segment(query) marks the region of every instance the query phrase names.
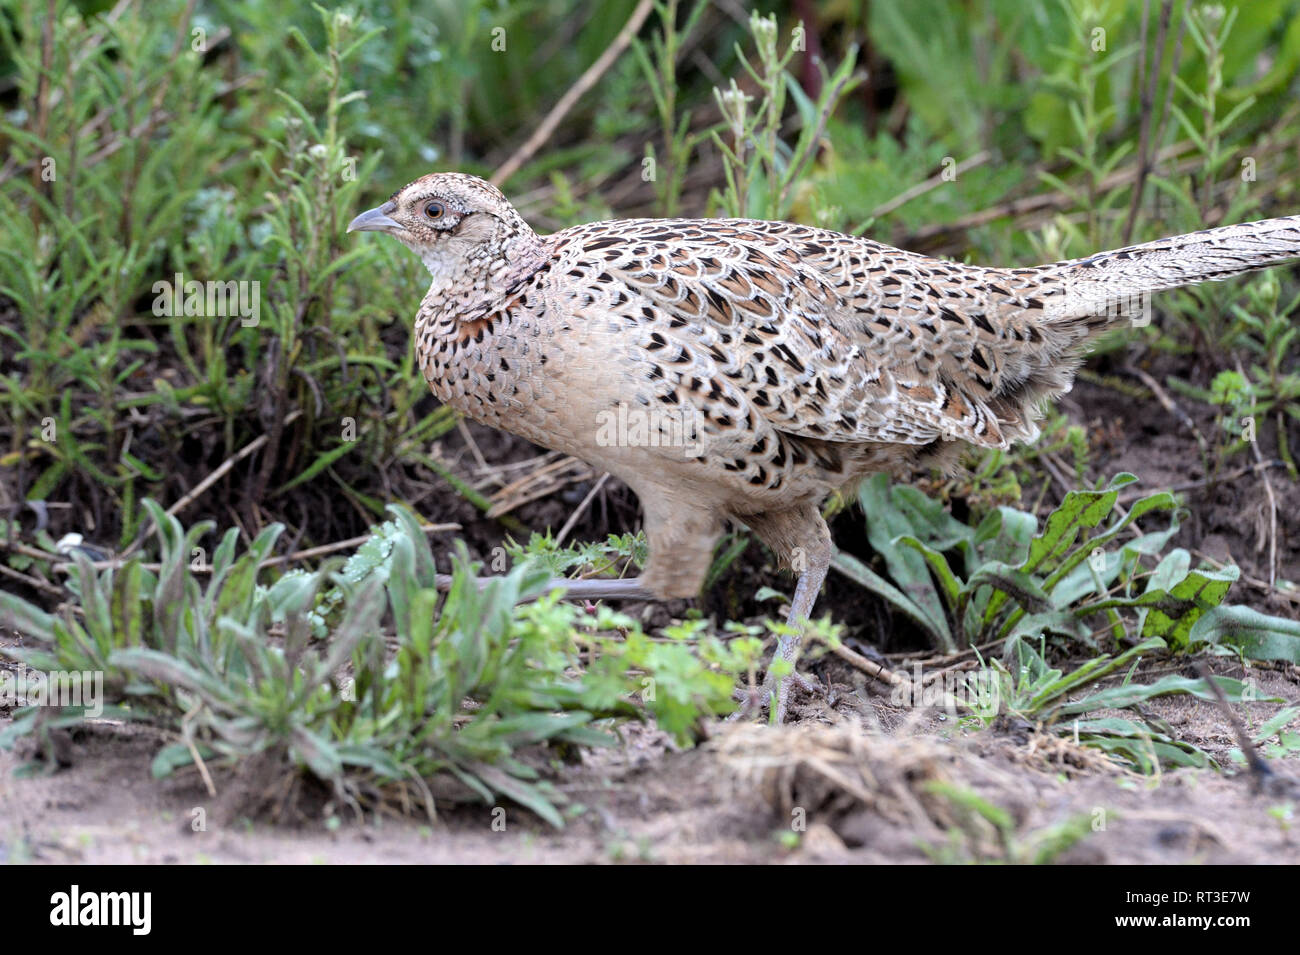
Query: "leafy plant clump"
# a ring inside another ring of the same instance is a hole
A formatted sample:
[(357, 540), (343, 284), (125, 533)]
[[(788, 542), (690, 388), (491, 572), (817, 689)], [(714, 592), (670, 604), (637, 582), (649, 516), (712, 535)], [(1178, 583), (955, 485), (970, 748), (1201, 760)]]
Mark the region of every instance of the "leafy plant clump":
[[(988, 726), (1005, 717), (1021, 719), (1102, 750), (1145, 774), (1166, 766), (1206, 766), (1213, 762), (1205, 752), (1178, 738), (1167, 724), (1144, 713), (1139, 704), (1170, 693), (1186, 693), (1211, 702), (1216, 697), (1203, 680), (1170, 675), (1145, 685), (1133, 679), (1142, 658), (1219, 644), (1247, 658), (1300, 661), (1300, 623), (1222, 602), (1238, 576), (1237, 567), (1192, 567), (1189, 552), (1178, 547), (1160, 556), (1178, 529), (1179, 512), (1173, 496), (1164, 491), (1138, 499), (1125, 510), (1118, 504), (1118, 491), (1136, 479), (1120, 473), (1103, 489), (1071, 492), (1040, 526), (1035, 515), (1005, 505), (991, 511), (974, 527), (956, 520), (941, 503), (906, 485), (891, 485), (885, 476), (874, 478), (860, 490), (869, 541), (884, 562), (885, 576), (847, 553), (834, 558), (838, 569), (882, 598), (896, 613), (916, 626), (940, 652), (1000, 644), (1001, 655), (951, 686), (912, 689), (912, 694), (965, 711), (969, 725)], [(1256, 699), (1251, 684), (1220, 677), (1215, 680), (1230, 702)], [(1068, 672), (1049, 663), (1049, 647), (1064, 657), (1085, 650), (1094, 656)], [(1136, 520), (1167, 514), (1166, 527), (1144, 533), (1135, 529)], [(1100, 685), (1122, 673), (1119, 685)]]
[[(70, 582), (79, 610), (49, 614), (13, 595), (0, 593), (0, 605), (9, 625), (36, 642), (2, 652), (36, 670), (102, 673), (106, 717), (154, 724), (171, 738), (153, 761), (156, 776), (193, 764), (228, 767), (255, 756), (273, 756), (290, 772), (304, 772), (328, 784), (342, 801), (359, 808), (403, 787), (432, 816), (436, 791), (489, 801), (504, 795), (560, 826), (564, 801), (529, 756), (540, 745), (599, 746), (613, 742), (613, 720), (649, 716), (685, 741), (701, 718), (728, 710), (736, 675), (749, 669), (761, 646), (757, 637), (725, 643), (690, 626), (667, 629), (662, 640), (648, 637), (634, 620), (601, 607), (591, 611), (561, 602), (546, 567), (529, 560), (480, 587), (474, 566), (462, 555), (445, 598), (436, 588), (433, 555), (413, 513), (400, 507), (347, 564), (337, 560), (312, 573), (290, 573), (264, 588), (256, 580), (282, 528), (270, 526), (238, 555), (236, 530), (224, 534), (205, 582), (189, 558), (211, 523), (186, 529), (148, 500), (160, 551), (156, 572), (139, 557), (98, 573), (80, 553)], [(84, 722), (89, 706), (30, 706), (17, 712), (0, 745), (28, 736), (52, 749), (52, 732)]]
[[(1007, 716), (1028, 720), (1057, 735), (1073, 738), (1077, 743), (1102, 750), (1122, 764), (1146, 775), (1168, 767), (1203, 767), (1216, 764), (1214, 759), (1194, 744), (1177, 738), (1174, 729), (1164, 720), (1147, 712), (1141, 705), (1161, 696), (1185, 694), (1213, 703), (1217, 697), (1204, 680), (1172, 674), (1150, 683), (1135, 682), (1134, 675), (1143, 658), (1168, 649), (1161, 637), (1149, 637), (1117, 655), (1101, 654), (1067, 673), (1047, 663), (1042, 654), (1027, 643), (1017, 644), (1015, 663), (1010, 667), (998, 661), (966, 678), (962, 685), (970, 714), (967, 722), (986, 727)], [(1280, 698), (1260, 699), (1251, 683), (1225, 677), (1212, 678), (1230, 703), (1253, 701), (1282, 702)], [(1101, 682), (1118, 673), (1124, 674), (1118, 684), (1099, 688)], [(1131, 711), (1132, 715), (1117, 715), (1117, 711)]]
[[(891, 485), (885, 476), (874, 477), (859, 490), (870, 543), (883, 560), (887, 578), (849, 554), (838, 554), (834, 566), (879, 596), (926, 635), (937, 650), (950, 651), (1002, 639), (1006, 657), (1023, 641), (1044, 637), (1093, 649), (1159, 636), (1178, 652), (1204, 643), (1221, 643), (1270, 658), (1300, 662), (1300, 625), (1280, 618), (1254, 617), (1222, 602), (1240, 573), (1234, 565), (1221, 568), (1192, 567), (1190, 553), (1178, 547), (1160, 556), (1178, 530), (1180, 511), (1168, 491), (1145, 496), (1123, 509), (1118, 503), (1119, 491), (1137, 479), (1125, 472), (1099, 490), (1071, 491), (1040, 527), (1036, 515), (1008, 506), (997, 507), (974, 528), (955, 519), (941, 503), (906, 485)], [(1168, 514), (1166, 527), (1122, 539), (1141, 517)], [(1256, 632), (1267, 619), (1272, 637), (1264, 641), (1258, 633), (1243, 643), (1245, 618)], [(1142, 559), (1158, 559), (1156, 566), (1149, 570)]]

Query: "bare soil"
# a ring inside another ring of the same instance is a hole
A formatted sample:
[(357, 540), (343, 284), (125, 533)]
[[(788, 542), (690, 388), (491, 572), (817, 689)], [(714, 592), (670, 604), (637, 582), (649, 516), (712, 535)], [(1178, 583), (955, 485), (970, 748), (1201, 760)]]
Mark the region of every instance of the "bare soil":
[[(590, 752), (555, 776), (576, 814), (560, 832), (515, 806), (448, 805), (436, 819), (374, 815), (358, 821), (344, 812), (334, 828), (321, 821), (329, 808), (306, 820), (277, 822), (240, 813), (248, 789), (269, 781), (219, 773), (213, 800), (193, 771), (161, 782), (150, 777), (150, 762), (164, 740), (149, 728), (104, 724), (74, 734), (62, 755), (70, 765), (50, 775), (17, 778), (28, 751), (0, 752), (0, 861), (68, 863), (507, 863), (707, 862), (712, 863), (923, 863), (928, 861), (1033, 860), (1060, 827), (1078, 823), (1083, 835), (1050, 860), (1065, 863), (1294, 863), (1300, 860), (1300, 839), (1293, 814), (1300, 800), (1296, 761), (1275, 761), (1276, 784), (1258, 793), (1249, 774), (1232, 768), (1233, 732), (1215, 707), (1185, 698), (1158, 699), (1146, 710), (1229, 768), (1176, 771), (1154, 779), (1126, 772), (1095, 751), (1024, 726), (970, 733), (941, 712), (893, 707), (878, 686), (841, 682), (834, 660), (822, 667), (834, 690), (829, 699), (804, 699), (789, 727), (718, 725), (715, 736), (692, 749), (679, 749), (653, 726), (626, 725), (619, 746)], [(1220, 660), (1216, 672), (1255, 678), (1262, 697), (1300, 698), (1300, 672), (1294, 667), (1250, 670)], [(1010, 814), (1011, 830), (1003, 834), (948, 793), (975, 795)], [(1281, 704), (1258, 701), (1238, 708), (1252, 727), (1267, 719)]]

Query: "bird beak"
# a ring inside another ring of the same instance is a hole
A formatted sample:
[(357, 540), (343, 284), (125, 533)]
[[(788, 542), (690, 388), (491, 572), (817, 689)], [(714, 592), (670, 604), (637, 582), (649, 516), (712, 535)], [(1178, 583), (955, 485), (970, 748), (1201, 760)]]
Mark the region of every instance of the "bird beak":
[(348, 225), (347, 232), (362, 231), (370, 231), (391, 232), (400, 231), (402, 227), (388, 215), (395, 210), (396, 205), (391, 201), (381, 206), (365, 211), (353, 219)]

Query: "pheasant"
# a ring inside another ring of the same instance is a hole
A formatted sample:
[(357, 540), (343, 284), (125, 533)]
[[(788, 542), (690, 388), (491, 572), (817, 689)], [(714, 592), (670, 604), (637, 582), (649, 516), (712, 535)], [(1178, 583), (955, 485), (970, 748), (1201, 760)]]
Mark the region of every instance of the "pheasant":
[[(1069, 390), (1089, 340), (1143, 312), (1148, 293), (1249, 272), (1300, 256), (1300, 215), (1216, 228), (1038, 267), (1003, 269), (964, 265), (893, 248), (867, 239), (785, 222), (732, 219), (636, 219), (589, 223), (544, 236), (535, 233), (496, 187), (474, 176), (441, 172), (414, 181), (351, 222), (347, 230), (387, 232), (418, 254), (433, 278), (414, 321), (414, 345), (422, 371), (436, 397), (477, 421), (584, 460), (626, 481), (641, 501), (650, 559), (637, 580), (565, 582), (577, 595), (672, 598), (698, 595), (726, 521), (745, 524), (798, 576), (788, 618), (796, 629), (808, 620), (832, 559), (833, 544), (819, 506), (830, 492), (847, 491), (874, 471), (903, 474), (928, 465), (951, 466), (963, 443), (998, 449), (1036, 437), (1040, 404)], [(760, 698), (783, 721), (795, 674), (800, 636), (787, 636), (774, 652), (789, 667), (770, 668)]]

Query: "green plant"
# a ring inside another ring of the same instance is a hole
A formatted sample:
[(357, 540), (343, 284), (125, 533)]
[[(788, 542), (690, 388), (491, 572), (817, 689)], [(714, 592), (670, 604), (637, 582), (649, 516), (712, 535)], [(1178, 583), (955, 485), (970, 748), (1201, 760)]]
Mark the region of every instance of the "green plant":
[[(806, 166), (818, 152), (828, 119), (843, 97), (862, 81), (855, 75), (856, 49), (850, 50), (832, 75), (823, 70), (821, 91), (816, 101), (809, 99), (787, 68), (796, 51), (794, 42), (782, 53), (778, 50), (776, 18), (753, 13), (748, 24), (757, 51), (758, 65), (754, 67), (738, 48), (737, 57), (759, 91), (758, 101), (751, 113), (750, 98), (733, 79), (725, 90), (714, 88), (714, 95), (727, 140), (716, 129), (711, 136), (723, 158), (726, 188), (713, 199), (727, 216), (784, 219), (792, 201), (792, 192), (805, 173)], [(798, 140), (791, 146), (781, 138), (787, 93), (794, 100), (801, 125)]]
[(654, 100), (659, 122), (664, 153), (661, 158), (650, 141), (646, 143), (646, 158), (654, 172), (653, 176), (660, 214), (671, 218), (678, 214), (688, 161), (698, 142), (707, 137), (709, 131), (691, 132), (691, 111), (678, 111), (679, 85), (677, 71), (681, 46), (694, 30), (707, 7), (706, 3), (696, 2), (682, 25), (678, 26), (679, 0), (656, 0), (655, 7), (661, 30), (652, 37), (649, 52), (639, 40), (633, 48)]
[[(1186, 650), (1195, 642), (1234, 641), (1233, 632), (1223, 628), (1228, 616), (1205, 616), (1220, 605), (1238, 574), (1237, 568), (1193, 568), (1186, 550), (1172, 549), (1149, 571), (1140, 561), (1159, 556), (1179, 528), (1175, 499), (1166, 491), (1141, 498), (1124, 510), (1117, 507), (1119, 490), (1137, 479), (1121, 473), (1100, 491), (1071, 491), (1039, 528), (1035, 515), (1006, 506), (991, 511), (975, 528), (955, 520), (941, 503), (906, 485), (891, 486), (886, 476), (872, 477), (859, 490), (869, 541), (886, 566), (889, 580), (849, 554), (837, 554), (834, 564), (842, 573), (876, 593), (895, 611), (920, 629), (936, 648), (947, 651), (1000, 639), (1008, 658), (1019, 642), (1048, 637), (1097, 649), (1099, 635), (1107, 635), (1115, 646), (1125, 639), (1163, 638), (1174, 651)], [(1120, 535), (1142, 516), (1169, 513), (1168, 526), (1121, 543)], [(1291, 621), (1270, 618), (1270, 639), (1297, 652)]]
[[(125, 5), (120, 19), (96, 20), (63, 4), (48, 49), (28, 41), (41, 36), (44, 4), (20, 3), (0, 21), (0, 45), (13, 53), (22, 108), (0, 119), (0, 135), (15, 151), (0, 206), (7, 232), (0, 251), (0, 296), (7, 319), (0, 323), (0, 407), (12, 442), (2, 462), (23, 474), (22, 493), (34, 501), (82, 492), (95, 507), (114, 515), (110, 529), (124, 546), (135, 539), (144, 516), (137, 505), (143, 495), (167, 496), (178, 475), (170, 462), (195, 457), (191, 439), (219, 462), (260, 438), (267, 451), (240, 470), (255, 498), (272, 499), (317, 478), (349, 485), (347, 453), (357, 448), (382, 461), (427, 425), (410, 412), (425, 390), (409, 354), (401, 363), (386, 358), (379, 333), (404, 301), (419, 298), (377, 246), (343, 248), (340, 232), (381, 155), (349, 156), (345, 128), (361, 94), (344, 89), (344, 78), (359, 50), (377, 35), (346, 15), (320, 10), (321, 53), (295, 25), (289, 40), (311, 64), (292, 89), (267, 96), (256, 118), (226, 109), (238, 86), (205, 65), (206, 42), (216, 30), (204, 19), (144, 14), (137, 3)], [(340, 271), (361, 266), (387, 275), (362, 303), (336, 287)]]
[[(1162, 721), (1107, 715), (1084, 718), (1099, 710), (1121, 710), (1173, 692), (1215, 699), (1201, 681), (1170, 675), (1147, 685), (1130, 682), (1140, 658), (1163, 651), (1184, 652), (1207, 644), (1226, 645), (1257, 659), (1300, 659), (1300, 623), (1221, 603), (1237, 576), (1236, 568), (1192, 568), (1189, 553), (1179, 548), (1159, 556), (1179, 528), (1174, 500), (1167, 492), (1146, 496), (1116, 515), (1118, 490), (1135, 480), (1123, 473), (1099, 491), (1071, 491), (1040, 527), (1034, 515), (1002, 505), (973, 527), (954, 520), (941, 503), (908, 486), (891, 486), (884, 475), (869, 480), (859, 492), (870, 543), (883, 560), (889, 580), (848, 554), (837, 554), (834, 564), (845, 574), (871, 590), (945, 652), (1000, 640), (1002, 655), (941, 696), (945, 704), (962, 706), (977, 724), (986, 725), (1010, 714), (1104, 751), (1147, 774), (1165, 765), (1205, 766), (1213, 761), (1199, 748), (1179, 740)], [(1050, 642), (1066, 653), (1103, 648), (1099, 636), (1119, 653), (1101, 652), (1068, 672), (1048, 664), (1045, 648)], [(1141, 517), (1169, 512), (1169, 526), (1120, 543), (1120, 535)], [(1217, 680), (1230, 700), (1246, 699), (1242, 683), (1221, 678)], [(1127, 667), (1122, 684), (1079, 694)], [(1142, 559), (1159, 559), (1153, 570), (1143, 566)]]
[[(1174, 224), (1196, 230), (1213, 221), (1234, 222), (1254, 218), (1259, 209), (1259, 196), (1251, 187), (1256, 159), (1248, 150), (1244, 156), (1232, 143), (1240, 143), (1242, 120), (1257, 103), (1254, 93), (1225, 87), (1225, 51), (1241, 12), (1239, 8), (1207, 5), (1188, 5), (1183, 12), (1183, 23), (1204, 66), (1195, 84), (1176, 74), (1171, 80), (1183, 99), (1171, 95), (1169, 107), (1179, 127), (1191, 143), (1196, 160), (1195, 173), (1184, 180), (1153, 172), (1149, 182), (1174, 206)], [(1233, 335), (1222, 318), (1231, 311), (1230, 303), (1239, 293), (1232, 287), (1205, 285), (1192, 292), (1184, 290), (1170, 297), (1169, 307), (1195, 328), (1204, 343), (1233, 345)]]
[(1083, 814), (1074, 816), (1060, 823), (1027, 833), (1022, 833), (1010, 812), (984, 798), (969, 788), (949, 782), (936, 780), (925, 784), (927, 791), (947, 803), (955, 820), (949, 829), (947, 842), (940, 845), (922, 843), (920, 847), (933, 861), (944, 864), (990, 863), (1003, 864), (1051, 864), (1058, 856), (1083, 839), (1093, 830), (1091, 817)]
[[(1141, 704), (1165, 695), (1186, 694), (1211, 703), (1217, 698), (1204, 681), (1172, 674), (1147, 684), (1133, 682), (1133, 676), (1143, 658), (1166, 649), (1165, 640), (1151, 636), (1114, 657), (1104, 654), (1087, 661), (1067, 673), (1048, 664), (1040, 652), (1024, 642), (1017, 645), (1014, 662), (1009, 666), (995, 660), (990, 667), (968, 676), (962, 687), (974, 724), (988, 726), (1006, 714), (1028, 720), (1057, 735), (1072, 737), (1077, 743), (1101, 750), (1140, 772), (1151, 775), (1164, 767), (1213, 765), (1215, 761), (1194, 744), (1178, 739), (1167, 722), (1144, 711)], [(1246, 683), (1218, 676), (1215, 681), (1231, 703), (1255, 698)], [(1118, 685), (1092, 688), (1127, 667), (1127, 672)], [(1113, 710), (1135, 710), (1135, 717), (1091, 714)]]
[[(533, 560), (548, 568), (554, 576), (574, 575), (579, 576), (626, 576), (645, 564), (648, 554), (648, 543), (643, 533), (610, 535), (602, 542), (576, 542), (563, 546), (548, 532), (531, 534), (526, 546), (509, 538), (505, 540), (504, 551), (513, 561)], [(495, 570), (504, 569), (498, 565)]]
[[(1050, 476), (1044, 478), (1042, 461), (1056, 455), (1064, 456), (1078, 485), (1086, 484), (1092, 456), (1086, 429), (1071, 423), (1063, 412), (1051, 408), (1040, 423), (1041, 433), (1033, 444), (1018, 444), (1007, 450), (969, 448), (963, 459), (969, 468), (951, 479), (952, 495), (966, 498), (973, 508), (982, 512), (1000, 504), (1023, 500), (1027, 489), (1038, 488), (1037, 497), (1040, 501), (1050, 483)], [(1037, 504), (1029, 510), (1038, 511)]]
[[(1293, 758), (1300, 754), (1300, 729), (1291, 728), (1300, 716), (1300, 707), (1288, 706), (1279, 711), (1259, 727), (1252, 738), (1252, 743), (1263, 747), (1263, 756), (1270, 759), (1284, 759)], [(1233, 748), (1229, 755), (1235, 764), (1244, 765), (1247, 761), (1239, 748)], [(1275, 737), (1277, 742), (1271, 742)]]
[(1270, 273), (1253, 280), (1247, 288), (1246, 306), (1234, 303), (1230, 308), (1236, 320), (1225, 334), (1234, 345), (1245, 349), (1258, 359), (1246, 369), (1225, 369), (1216, 374), (1208, 388), (1199, 388), (1177, 378), (1171, 378), (1168, 383), (1173, 390), (1221, 409), (1219, 423), (1222, 434), (1228, 441), (1219, 451), (1225, 456), (1241, 452), (1257, 440), (1258, 422), (1273, 419), (1279, 454), (1294, 481), (1300, 476), (1290, 448), (1287, 430), (1300, 420), (1300, 372), (1294, 366), (1293, 348), (1299, 331), (1291, 317), (1300, 307), (1300, 295), (1293, 297), (1285, 306), (1279, 307), (1280, 284), (1276, 276)]
[[(229, 765), (257, 756), (270, 757), (287, 772), (306, 772), (326, 783), (350, 806), (376, 801), (391, 787), (410, 787), (430, 815), (435, 809), (430, 779), (443, 773), (476, 798), (509, 797), (559, 826), (561, 797), (523, 753), (536, 745), (603, 745), (613, 740), (606, 719), (650, 714), (685, 742), (702, 716), (727, 710), (737, 675), (751, 668), (760, 648), (756, 638), (725, 643), (703, 632), (701, 620), (666, 630), (664, 639), (649, 639), (635, 621), (601, 607), (593, 615), (548, 593), (551, 572), (538, 562), (527, 561), (480, 589), (474, 566), (461, 556), (445, 599), (435, 589), (433, 555), (413, 513), (399, 507), (341, 574), (336, 560), (312, 573), (289, 573), (263, 589), (255, 581), (282, 528), (271, 526), (237, 557), (237, 530), (227, 531), (213, 555), (210, 578), (201, 583), (189, 556), (211, 524), (185, 529), (150, 500), (145, 506), (158, 529), (159, 571), (148, 571), (139, 556), (97, 574), (80, 555), (74, 582), (80, 613), (49, 614), (12, 595), (0, 592), (7, 623), (35, 641), (3, 652), (37, 670), (102, 672), (105, 698), (114, 716), (153, 723), (177, 740), (160, 749), (153, 766), (159, 776), (192, 763)], [(82, 721), (87, 707), (21, 709), (0, 742), (31, 736), (50, 745), (50, 733)], [(316, 641), (323, 618), (331, 622), (326, 640)], [(396, 646), (390, 653), (383, 634), (389, 626)]]
[[(1106, 31), (1101, 27), (1100, 10), (1093, 8), (1085, 12), (1068, 0), (1062, 0), (1060, 5), (1067, 15), (1068, 27), (1065, 34), (1071, 42), (1054, 47), (1060, 63), (1050, 82), (1066, 102), (1075, 147), (1062, 145), (1058, 151), (1083, 175), (1082, 187), (1049, 171), (1040, 171), (1039, 176), (1074, 202), (1086, 214), (1086, 227), (1081, 234), (1067, 221), (1057, 223), (1080, 243), (1094, 249), (1110, 247), (1117, 232), (1112, 213), (1122, 197), (1122, 190), (1105, 188), (1105, 181), (1136, 146), (1132, 139), (1124, 139), (1112, 146), (1108, 146), (1104, 133), (1113, 123), (1119, 111), (1119, 103), (1102, 101), (1108, 92), (1107, 78), (1136, 53), (1137, 44), (1130, 43), (1111, 50), (1105, 46)], [(1081, 42), (1087, 36), (1092, 42)]]

